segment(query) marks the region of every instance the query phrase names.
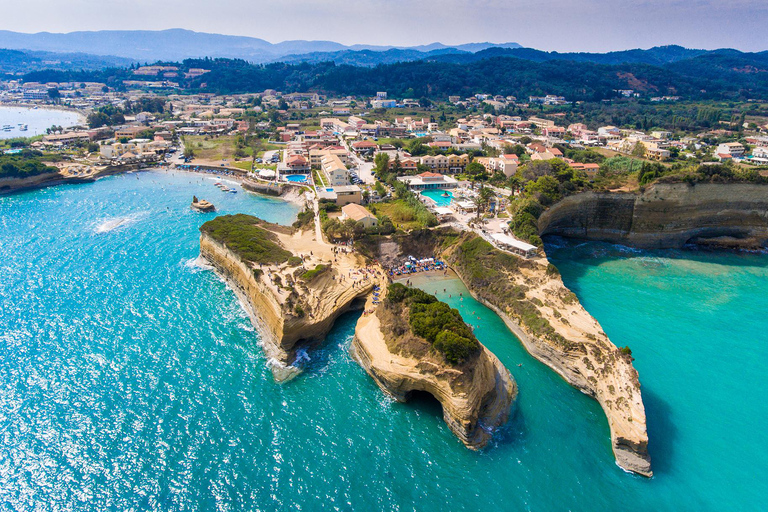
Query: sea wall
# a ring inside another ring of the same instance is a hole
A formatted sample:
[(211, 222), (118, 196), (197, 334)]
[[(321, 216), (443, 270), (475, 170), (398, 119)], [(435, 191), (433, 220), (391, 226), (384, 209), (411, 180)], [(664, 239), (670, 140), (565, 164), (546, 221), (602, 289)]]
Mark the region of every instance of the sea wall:
[(474, 360), (460, 368), (454, 367), (435, 358), (415, 358), (392, 352), (383, 333), (378, 314), (361, 317), (356, 327), (355, 336), (350, 347), (350, 353), (354, 360), (360, 364), (382, 390), (397, 401), (406, 402), (413, 391), (425, 391), (441, 402), (444, 420), (451, 430), (469, 449), (480, 449), (487, 444), (496, 428), (506, 423), (513, 402), (517, 395), (517, 386), (510, 373), (493, 354), (484, 347)]
[(655, 184), (638, 193), (609, 193), (587, 192), (567, 197), (551, 207), (541, 215), (538, 225), (540, 234), (612, 242), (646, 249), (665, 248), (680, 248), (687, 244), (710, 245), (724, 247), (757, 249), (768, 245), (768, 185), (744, 184)]

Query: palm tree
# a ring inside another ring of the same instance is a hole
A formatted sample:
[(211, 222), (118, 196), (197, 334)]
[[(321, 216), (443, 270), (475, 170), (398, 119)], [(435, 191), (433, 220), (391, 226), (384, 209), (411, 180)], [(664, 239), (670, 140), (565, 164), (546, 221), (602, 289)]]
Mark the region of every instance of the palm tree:
[(481, 181), (481, 188), (477, 196), (473, 200), (476, 207), (477, 216), (478, 220), (482, 209), (483, 213), (488, 207), (492, 199), (495, 195), (492, 189), (484, 186)]

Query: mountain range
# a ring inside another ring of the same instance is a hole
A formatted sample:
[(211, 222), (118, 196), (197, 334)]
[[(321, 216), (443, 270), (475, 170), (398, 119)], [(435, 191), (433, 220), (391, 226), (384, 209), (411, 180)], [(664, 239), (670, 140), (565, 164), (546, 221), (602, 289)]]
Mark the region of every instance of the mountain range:
[(479, 51), (494, 47), (507, 48), (520, 48), (518, 43), (473, 43), (451, 46), (440, 43), (409, 47), (366, 45), (356, 45), (348, 46), (330, 41), (316, 41), (296, 40), (273, 43), (257, 38), (196, 32), (182, 29), (170, 29), (158, 31), (89, 31), (65, 33), (52, 33), (44, 32), (32, 34), (9, 31), (0, 31), (0, 48), (67, 53), (87, 53), (96, 55), (123, 57), (139, 62), (172, 61), (203, 57), (243, 59), (253, 63), (274, 62), (288, 56), (323, 53), (352, 52), (386, 52), (390, 50), (401, 50), (419, 54), (448, 49), (468, 53)]

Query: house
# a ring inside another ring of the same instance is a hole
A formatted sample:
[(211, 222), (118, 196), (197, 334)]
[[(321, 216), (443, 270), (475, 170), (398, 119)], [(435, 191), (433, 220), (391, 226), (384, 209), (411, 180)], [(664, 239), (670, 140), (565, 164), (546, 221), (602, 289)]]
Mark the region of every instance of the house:
[(671, 155), (669, 150), (657, 147), (646, 147), (645, 153), (645, 157), (649, 159), (659, 161), (668, 159)]
[(389, 159), (389, 169), (394, 170), (398, 161), (399, 161), (400, 172), (405, 173), (410, 173), (416, 171), (418, 167), (419, 162), (412, 158), (405, 158), (399, 160), (399, 154), (395, 159)]
[(566, 130), (564, 127), (557, 126), (551, 125), (553, 126), (546, 126), (541, 129), (543, 135), (547, 137), (554, 137), (561, 138), (565, 136)]
[(405, 176), (396, 178), (400, 181), (404, 183), (412, 190), (443, 189), (457, 188), (458, 184), (457, 180), (449, 176), (432, 172), (425, 172), (415, 176)]
[(314, 168), (321, 168), (323, 158), (330, 155), (338, 157), (342, 164), (346, 166), (349, 165), (349, 155), (346, 149), (339, 147), (328, 147), (324, 149), (309, 149), (309, 156), (310, 166)]
[(733, 161), (733, 157), (729, 154), (723, 153), (715, 153), (714, 156), (718, 161), (722, 162)]
[(300, 155), (293, 155), (288, 157), (286, 161), (280, 164), (278, 169), (281, 174), (292, 174), (309, 172), (310, 168), (309, 161), (304, 157)]
[(115, 138), (117, 139), (126, 138), (131, 139), (136, 138), (137, 135), (146, 130), (146, 128), (141, 126), (126, 126), (115, 130)]
[(349, 185), (349, 172), (346, 166), (339, 157), (333, 154), (328, 154), (321, 159), (321, 168), (327, 179), (327, 181), (332, 187)]
[(517, 155), (513, 154), (506, 154), (498, 157), (482, 158), (483, 157), (475, 159), (484, 166), (487, 172), (491, 173), (498, 172), (502, 172), (506, 177), (510, 177), (517, 171), (519, 163), (519, 159)]
[(365, 140), (360, 141), (352, 142), (351, 147), (352, 151), (362, 154), (367, 153), (372, 153), (378, 147), (376, 143), (371, 141)]
[(341, 220), (351, 219), (352, 220), (361, 223), (366, 228), (374, 227), (378, 225), (378, 219), (364, 207), (358, 204), (352, 203), (342, 206), (342, 211)]
[(553, 151), (557, 149), (553, 148), (550, 150), (546, 150), (543, 152), (537, 152), (531, 155), (531, 161), (544, 161), (553, 159), (557, 158)]
[(362, 201), (362, 190), (356, 185), (344, 185), (346, 186), (331, 187), (318, 190), (318, 200), (335, 202), (339, 206), (343, 206), (351, 203), (360, 204)]
[(91, 139), (91, 134), (88, 132), (67, 132), (67, 133), (47, 135), (43, 137), (42, 143), (47, 144), (67, 144), (79, 141), (87, 141)]
[(595, 176), (599, 170), (599, 164), (595, 163), (585, 163), (569, 162), (569, 166), (574, 169), (584, 171), (587, 175), (587, 176), (591, 178)]
[(716, 154), (730, 155), (733, 158), (742, 158), (745, 154), (746, 150), (744, 146), (737, 142), (732, 142), (728, 143), (721, 144), (716, 148), (715, 153)]
[(378, 99), (371, 102), (373, 109), (382, 108), (396, 108), (396, 101), (388, 99)]

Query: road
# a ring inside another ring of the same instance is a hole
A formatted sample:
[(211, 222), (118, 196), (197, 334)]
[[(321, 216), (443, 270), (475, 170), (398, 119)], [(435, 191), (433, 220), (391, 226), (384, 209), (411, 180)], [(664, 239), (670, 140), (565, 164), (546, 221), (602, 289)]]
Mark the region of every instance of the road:
[(371, 162), (367, 162), (362, 159), (354, 152), (352, 150), (347, 141), (340, 137), (340, 142), (347, 150), (350, 156), (350, 159), (352, 166), (357, 168), (357, 174), (364, 184), (374, 185), (376, 180), (373, 172), (374, 164)]

